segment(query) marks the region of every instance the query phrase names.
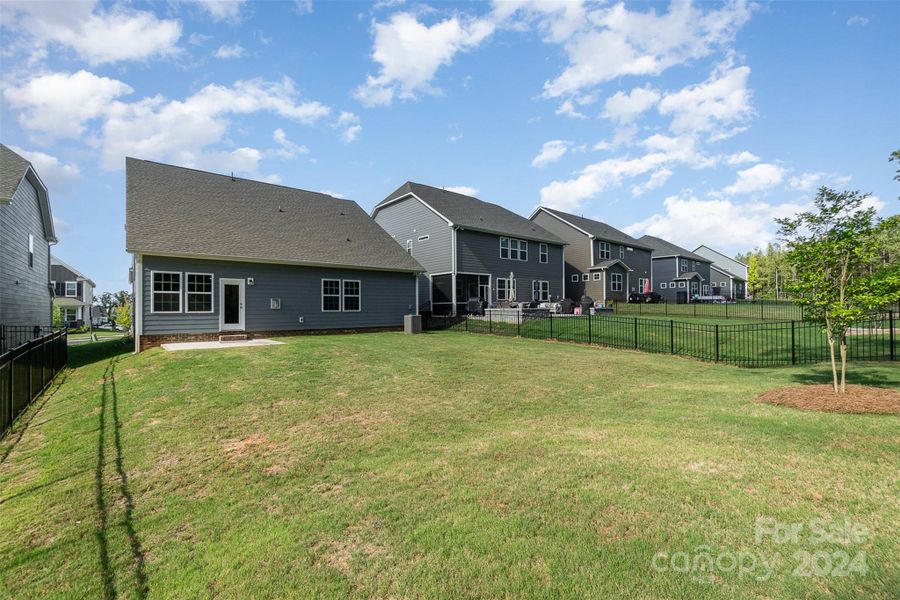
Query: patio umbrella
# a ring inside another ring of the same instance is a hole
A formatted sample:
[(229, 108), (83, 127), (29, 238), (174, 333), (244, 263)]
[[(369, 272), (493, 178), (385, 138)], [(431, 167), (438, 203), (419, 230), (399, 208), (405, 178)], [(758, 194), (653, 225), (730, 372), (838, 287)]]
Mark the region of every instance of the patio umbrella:
[(645, 280), (643, 292), (643, 293), (647, 294), (651, 293), (651, 286), (649, 278)]
[(511, 271), (509, 275), (509, 281), (508, 300), (513, 303), (516, 299), (515, 296), (515, 288), (514, 273)]

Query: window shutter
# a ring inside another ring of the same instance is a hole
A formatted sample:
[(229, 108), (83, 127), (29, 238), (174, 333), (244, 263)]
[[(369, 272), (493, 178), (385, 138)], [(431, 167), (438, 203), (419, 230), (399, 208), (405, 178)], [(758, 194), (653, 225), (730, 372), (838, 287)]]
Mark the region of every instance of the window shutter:
[(79, 299), (83, 299), (83, 282), (77, 282), (77, 289), (76, 294)]

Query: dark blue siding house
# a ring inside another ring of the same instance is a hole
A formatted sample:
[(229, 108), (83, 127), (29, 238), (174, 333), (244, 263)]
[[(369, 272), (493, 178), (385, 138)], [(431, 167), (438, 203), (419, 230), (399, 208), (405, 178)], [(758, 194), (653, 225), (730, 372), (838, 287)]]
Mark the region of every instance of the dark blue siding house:
[(470, 196), (408, 181), (373, 208), (372, 217), (394, 240), (423, 266), (426, 271), (418, 281), (423, 309), (438, 314), (456, 314), (464, 312), (468, 298), (479, 298), (497, 307), (513, 303), (547, 302), (562, 297), (565, 292), (563, 273), (565, 241), (535, 223), (500, 206)]
[(652, 263), (652, 271), (653, 289), (664, 297), (667, 302), (686, 303), (699, 296), (710, 296), (712, 288), (711, 260), (657, 237), (645, 235), (638, 240), (653, 248)]
[(130, 158), (126, 160), (126, 245), (133, 258), (136, 351), (172, 341), (194, 341), (327, 331), (402, 328), (404, 314), (417, 314), (417, 278), (423, 268), (388, 236), (356, 203), (319, 193)]
[(48, 191), (30, 162), (6, 146), (0, 143), (0, 325), (13, 326), (50, 326), (52, 322), (52, 304), (53, 296), (50, 284), (50, 245), (57, 243), (50, 206)]

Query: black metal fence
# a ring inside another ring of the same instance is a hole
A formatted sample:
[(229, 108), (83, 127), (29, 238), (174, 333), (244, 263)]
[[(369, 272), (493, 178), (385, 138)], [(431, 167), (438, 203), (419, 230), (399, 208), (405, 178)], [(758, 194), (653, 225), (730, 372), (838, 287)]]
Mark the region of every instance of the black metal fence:
[(24, 342), (0, 354), (0, 436), (4, 435), (17, 417), (44, 391), (54, 378), (67, 365), (67, 333), (63, 330), (58, 330)]
[[(450, 330), (572, 342), (676, 355), (746, 367), (768, 367), (815, 363), (829, 360), (830, 354), (826, 335), (820, 325), (796, 320), (727, 325), (653, 319), (639, 317), (554, 315), (549, 313), (489, 312), (486, 316), (430, 317), (423, 325), (428, 330)], [(897, 360), (897, 342), (900, 313), (889, 312), (870, 317), (857, 323), (850, 331), (848, 337), (848, 355), (851, 360), (878, 361)]]
[(46, 326), (34, 325), (35, 326), (25, 325), (8, 325), (0, 324), (0, 354), (17, 347), (28, 341), (47, 335), (54, 332), (55, 328)]

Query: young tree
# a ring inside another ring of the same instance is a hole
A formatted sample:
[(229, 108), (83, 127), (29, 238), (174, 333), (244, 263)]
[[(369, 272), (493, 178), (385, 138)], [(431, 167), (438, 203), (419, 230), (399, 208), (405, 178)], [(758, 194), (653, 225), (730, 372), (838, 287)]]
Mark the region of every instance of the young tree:
[[(845, 392), (847, 355), (846, 338), (849, 327), (870, 311), (880, 309), (900, 299), (900, 264), (879, 261), (884, 223), (875, 218), (875, 208), (863, 208), (864, 201), (869, 195), (854, 191), (839, 192), (822, 186), (818, 191), (812, 210), (799, 213), (792, 218), (775, 219), (780, 226), (779, 234), (787, 245), (789, 262), (797, 272), (790, 286), (797, 302), (805, 308), (806, 319), (823, 323), (830, 350), (834, 392)], [(840, 378), (835, 353), (836, 344), (840, 355)]]
[(109, 292), (105, 292), (95, 299), (95, 300), (104, 310), (109, 320), (112, 321), (114, 308), (117, 306), (117, 300), (113, 294)]
[(130, 302), (116, 307), (116, 324), (126, 332), (131, 328), (132, 322), (132, 306)]
[(56, 328), (60, 328), (64, 326), (63, 316), (61, 308), (57, 305), (53, 305), (52, 313), (53, 325)]
[(760, 259), (759, 255), (752, 252), (747, 260), (748, 270), (747, 292), (754, 300), (758, 299), (762, 291), (762, 285), (760, 273)]

